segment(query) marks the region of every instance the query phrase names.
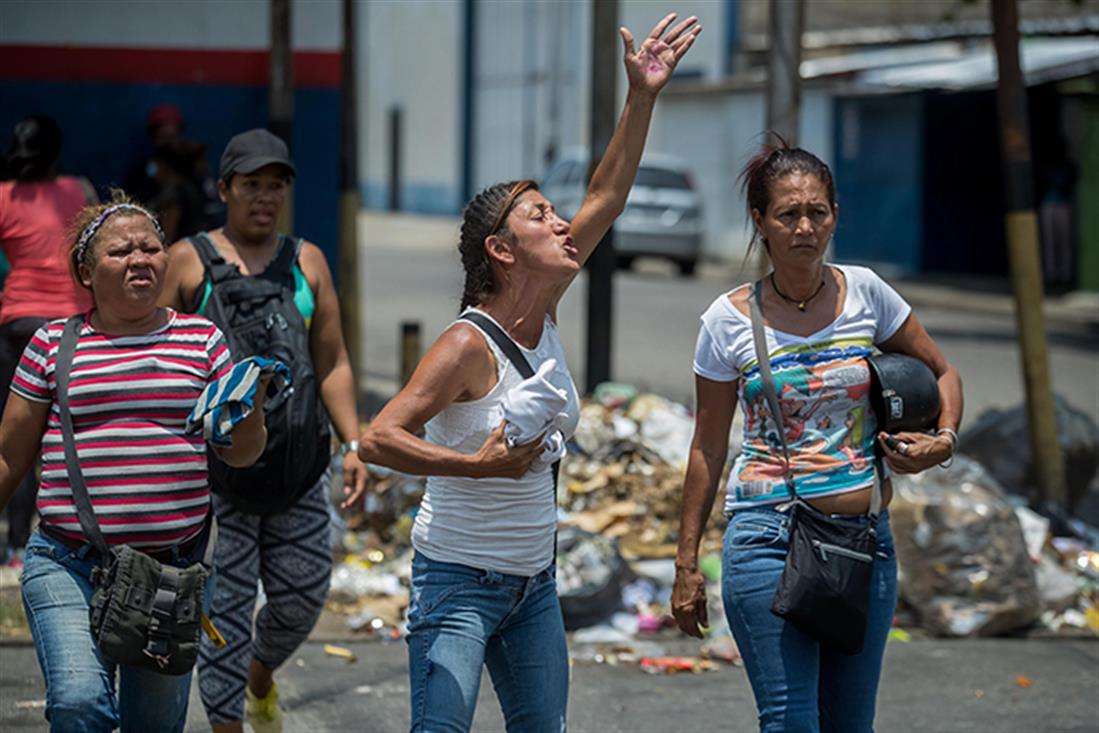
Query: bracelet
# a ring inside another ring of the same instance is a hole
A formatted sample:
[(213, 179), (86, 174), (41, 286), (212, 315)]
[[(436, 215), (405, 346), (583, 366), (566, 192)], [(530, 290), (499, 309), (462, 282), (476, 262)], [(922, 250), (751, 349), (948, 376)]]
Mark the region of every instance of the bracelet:
[(356, 438), (342, 444), (340, 451), (341, 456), (345, 456), (350, 453), (357, 453), (359, 448), (359, 442)]
[(959, 440), (957, 433), (953, 429), (947, 428), (941, 428), (936, 431), (936, 436), (940, 436), (945, 435), (949, 437), (951, 442), (950, 455), (946, 460), (938, 464), (940, 468), (945, 469), (951, 467), (958, 446)]
[(936, 436), (947, 435), (951, 438), (951, 449), (952, 455), (957, 449), (959, 442), (959, 436), (953, 429), (947, 428), (939, 428), (936, 432)]

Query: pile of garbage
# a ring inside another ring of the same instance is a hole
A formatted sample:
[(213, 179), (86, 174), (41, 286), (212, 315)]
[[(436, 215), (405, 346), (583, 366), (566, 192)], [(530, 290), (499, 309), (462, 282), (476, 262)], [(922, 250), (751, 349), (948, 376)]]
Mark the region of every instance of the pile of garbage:
[[(703, 672), (718, 662), (739, 663), (739, 655), (723, 619), (717, 585), (724, 520), (716, 510), (701, 543), (702, 564), (713, 583), (710, 641), (693, 657), (668, 656), (655, 638), (674, 634), (670, 608), (682, 486), (693, 429), (693, 418), (684, 406), (625, 385), (605, 384), (582, 404), (580, 421), (561, 468), (558, 485), (559, 522), (557, 580), (566, 627), (577, 632), (577, 657), (601, 662), (635, 664), (651, 673)], [(349, 630), (386, 639), (400, 638), (405, 632), (411, 552), (410, 532), (425, 486), (424, 479), (370, 465), (368, 492), (362, 506), (347, 519), (337, 519), (334, 534), (336, 561), (327, 609), (343, 617)], [(343, 492), (338, 480), (333, 482), (333, 498)]]
[[(693, 431), (693, 419), (686, 407), (654, 394), (640, 394), (628, 385), (600, 384), (590, 401), (582, 404), (579, 424), (562, 465), (558, 494), (562, 523), (618, 540), (620, 551), (628, 559), (675, 557), (682, 487)], [(723, 523), (711, 522), (702, 541), (701, 552), (720, 551)], [(723, 478), (716, 503), (716, 507), (723, 503)]]
[[(694, 422), (686, 407), (627, 385), (603, 384), (582, 404), (579, 425), (562, 464), (557, 488), (559, 519), (557, 581), (566, 627), (573, 632), (573, 657), (608, 664), (631, 664), (651, 673), (704, 672), (716, 661), (738, 664), (740, 657), (723, 617), (720, 592), (724, 476), (701, 544), (700, 568), (708, 581), (711, 628), (696, 657), (667, 656), (666, 641), (680, 638), (670, 614), (682, 487)], [(1040, 628), (1058, 633), (1099, 634), (1099, 529), (1053, 505), (1036, 506), (1027, 483), (1028, 469), (1016, 459), (1027, 438), (1011, 414), (978, 418), (951, 467), (895, 478), (891, 510), (900, 572), (898, 626), (918, 626), (937, 636), (987, 636)], [(341, 615), (350, 631), (399, 640), (405, 632), (411, 555), (410, 532), (425, 484), (423, 479), (369, 465), (370, 489), (360, 509), (335, 527), (336, 561), (328, 609)], [(1094, 487), (1099, 432), (1091, 421), (1061, 404), (1059, 417), (1067, 428), (1074, 486), (1084, 480)], [(906, 640), (908, 633), (897, 627), (892, 638)], [(1073, 491), (1082, 503), (1089, 494), (1077, 488)], [(730, 461), (740, 448), (730, 444)]]
[[(897, 547), (902, 611), (911, 612), (912, 622), (939, 636), (991, 636), (1039, 627), (1061, 634), (1099, 634), (1099, 530), (1085, 519), (1039, 497), (1034, 485), (1025, 412), (1022, 406), (1007, 410), (987, 410), (961, 437), (960, 453), (950, 468), (929, 470), (914, 476), (894, 476), (895, 496), (890, 508)], [(1066, 461), (1070, 505), (1091, 519), (1088, 507), (1098, 506), (1099, 429), (1087, 415), (1070, 407), (1066, 401), (1058, 397), (1055, 412)]]

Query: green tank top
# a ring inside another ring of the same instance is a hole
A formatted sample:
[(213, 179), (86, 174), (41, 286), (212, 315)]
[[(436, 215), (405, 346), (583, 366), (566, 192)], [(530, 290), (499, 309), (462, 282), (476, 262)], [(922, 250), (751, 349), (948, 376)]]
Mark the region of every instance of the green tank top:
[[(311, 327), (311, 320), (315, 310), (315, 302), (313, 294), (299, 263), (295, 262), (292, 269), (294, 280), (294, 300), (295, 306), (304, 319), (307, 329)], [(203, 295), (194, 313), (203, 315), (206, 304), (212, 292), (212, 285), (209, 278), (204, 278), (203, 287)]]

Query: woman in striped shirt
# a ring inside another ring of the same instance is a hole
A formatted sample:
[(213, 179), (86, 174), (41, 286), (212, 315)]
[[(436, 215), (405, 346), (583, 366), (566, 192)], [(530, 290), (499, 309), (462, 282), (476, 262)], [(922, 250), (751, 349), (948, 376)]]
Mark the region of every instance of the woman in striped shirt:
[[(231, 363), (224, 337), (210, 321), (157, 306), (168, 262), (161, 229), (152, 214), (117, 193), (111, 204), (85, 208), (76, 218), (70, 264), (78, 283), (91, 292), (94, 307), (85, 315), (72, 364), (69, 393), (77, 453), (99, 525), (108, 544), (129, 544), (164, 562), (186, 568), (202, 553), (208, 507), (206, 448), (203, 437), (185, 434), (185, 421), (206, 385), (229, 370)], [(98, 654), (89, 626), (92, 570), (98, 565), (98, 554), (81, 530), (64, 457), (55, 370), (64, 319), (45, 324), (32, 337), (15, 372), (0, 429), (0, 510), (41, 449), (42, 481), (37, 504), (43, 522), (28, 544), (22, 586), (24, 605), (47, 688), (46, 716), (55, 731), (183, 731), (191, 675), (169, 676), (120, 665), (116, 694), (115, 665)], [(249, 466), (262, 453), (266, 440), (260, 388), (255, 411), (235, 429), (231, 446), (215, 449), (231, 465)]]

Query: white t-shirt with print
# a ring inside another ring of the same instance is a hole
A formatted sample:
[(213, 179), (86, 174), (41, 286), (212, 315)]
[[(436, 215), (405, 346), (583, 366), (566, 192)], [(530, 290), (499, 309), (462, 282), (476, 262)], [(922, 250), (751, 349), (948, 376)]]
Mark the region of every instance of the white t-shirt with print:
[[(869, 405), (870, 374), (866, 359), (878, 345), (893, 336), (912, 312), (910, 307), (897, 292), (868, 267), (830, 265), (842, 272), (847, 286), (843, 310), (834, 321), (805, 338), (765, 326), (766, 341), (791, 457), (791, 468), (798, 494), (804, 498), (838, 494), (865, 488), (873, 483), (873, 445), (877, 422)], [(720, 383), (738, 380), (738, 399), (745, 416), (742, 449), (729, 478), (725, 511), (786, 501), (790, 498), (784, 481), (781, 443), (762, 389), (749, 316), (739, 312), (725, 292), (703, 313), (694, 359), (695, 374)]]

